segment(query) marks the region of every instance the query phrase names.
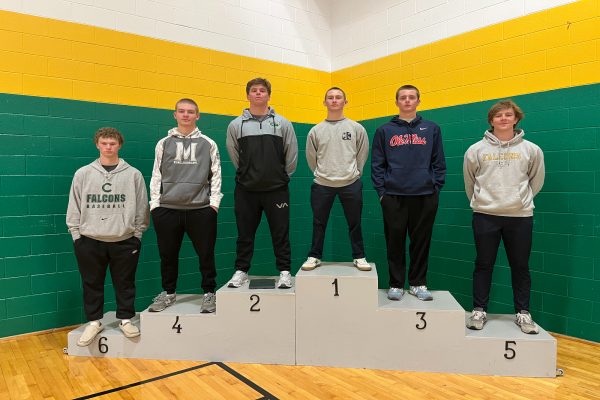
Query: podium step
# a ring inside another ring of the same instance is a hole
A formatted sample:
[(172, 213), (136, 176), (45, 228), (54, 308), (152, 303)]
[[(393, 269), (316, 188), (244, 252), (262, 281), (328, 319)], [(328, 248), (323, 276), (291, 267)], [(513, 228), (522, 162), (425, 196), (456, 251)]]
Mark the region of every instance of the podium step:
[[(488, 321), (483, 330), (473, 331), (465, 327), (467, 313), (448, 291), (432, 291), (434, 300), (424, 302), (407, 293), (398, 301), (387, 300), (387, 290), (378, 290), (376, 266), (372, 264), (372, 271), (359, 271), (350, 263), (326, 263), (312, 271), (299, 271), (290, 289), (250, 289), (248, 283), (239, 288), (222, 287), (216, 292), (217, 313), (200, 314), (201, 295), (179, 295), (175, 304), (159, 313), (144, 311), (133, 319), (143, 332), (139, 338), (127, 339), (121, 332), (114, 312), (107, 314), (103, 320), (105, 328), (88, 347), (78, 347), (76, 343), (83, 331), (83, 326), (68, 333), (68, 354), (80, 356), (194, 360), (296, 365), (306, 365), (535, 377), (556, 377), (556, 340), (541, 328), (539, 335), (528, 335), (521, 332), (512, 315), (488, 315)], [(249, 277), (263, 279), (276, 277)]]
[[(68, 341), (68, 354), (78, 356), (106, 357), (117, 358), (143, 358), (140, 352), (142, 345), (142, 335), (134, 338), (126, 338), (119, 327), (120, 320), (116, 318), (115, 312), (108, 312), (101, 321), (104, 326), (104, 330), (98, 334), (94, 340), (90, 345), (83, 347), (78, 346), (77, 342), (84, 330), (85, 324), (69, 332), (67, 339)], [(131, 319), (136, 326), (140, 327), (139, 315)]]

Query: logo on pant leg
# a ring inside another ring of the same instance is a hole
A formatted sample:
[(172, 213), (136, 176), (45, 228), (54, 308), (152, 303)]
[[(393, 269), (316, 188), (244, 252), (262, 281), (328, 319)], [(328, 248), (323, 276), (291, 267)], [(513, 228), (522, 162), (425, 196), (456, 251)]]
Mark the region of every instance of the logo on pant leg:
[(288, 203), (286, 202), (282, 202), (284, 203), (275, 203), (276, 207), (280, 209), (287, 207), (288, 207)]

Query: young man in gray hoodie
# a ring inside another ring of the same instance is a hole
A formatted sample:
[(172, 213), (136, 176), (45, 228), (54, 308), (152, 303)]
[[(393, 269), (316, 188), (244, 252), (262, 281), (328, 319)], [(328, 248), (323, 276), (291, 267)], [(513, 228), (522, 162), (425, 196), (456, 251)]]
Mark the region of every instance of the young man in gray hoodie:
[(84, 311), (89, 322), (76, 345), (85, 346), (91, 344), (97, 334), (105, 328), (100, 321), (103, 316), (104, 288), (107, 267), (110, 268), (117, 306), (116, 317), (122, 321), (119, 326), (126, 337), (135, 337), (140, 335), (139, 329), (131, 323), (131, 318), (135, 316), (135, 277), (140, 251), (142, 233), (147, 229), (149, 220), (146, 188), (142, 174), (117, 155), (123, 143), (123, 136), (116, 128), (105, 127), (98, 130), (93, 138), (100, 155), (98, 159), (76, 171), (70, 191), (66, 222), (74, 242), (74, 249), (83, 283)]
[(473, 300), (474, 308), (467, 324), (468, 328), (478, 330), (482, 329), (487, 320), (487, 310), (493, 270), (500, 241), (503, 241), (511, 270), (514, 306), (516, 314), (515, 322), (524, 333), (537, 334), (539, 330), (529, 312), (531, 281), (528, 263), (532, 244), (534, 197), (542, 188), (545, 174), (543, 152), (537, 145), (523, 139), (524, 131), (517, 128), (517, 124), (523, 119), (524, 115), (520, 108), (511, 100), (504, 100), (495, 104), (488, 113), (489, 130), (485, 131), (483, 139), (469, 147), (464, 157), (464, 180), (466, 193), (473, 211), (473, 227), (476, 251), (475, 269), (473, 273)]
[(228, 126), (226, 144), (228, 153), (236, 170), (236, 185), (234, 195), (234, 207), (238, 232), (237, 247), (236, 270), (227, 287), (240, 287), (248, 281), (248, 273), (253, 255), (255, 235), (264, 211), (270, 228), (277, 269), (281, 273), (276, 286), (283, 289), (292, 287), (291, 273), (291, 249), (289, 239), (289, 193), (288, 184), (291, 176), (296, 169), (298, 152), (297, 141), (292, 124), (269, 106), (272, 85), (265, 78), (254, 78), (247, 83), (246, 90), (249, 107), (243, 111), (242, 115), (233, 120)]
[(216, 285), (216, 272), (214, 252), (217, 233), (217, 214), (222, 197), (221, 188), (221, 168), (219, 152), (216, 143), (197, 128), (196, 124), (200, 116), (198, 106), (192, 99), (183, 98), (175, 104), (174, 118), (177, 122), (177, 127), (169, 130), (168, 135), (157, 143), (155, 150), (155, 158), (150, 185), (150, 208), (156, 234), (161, 262), (162, 292), (155, 297), (148, 310), (152, 312), (159, 312), (175, 303), (179, 261), (179, 254), (184, 234), (188, 235), (199, 258), (199, 267), (202, 277), (203, 296), (200, 313), (214, 313), (216, 309), (215, 289)]
[(344, 91), (336, 86), (326, 91), (323, 103), (327, 109), (327, 118), (309, 131), (306, 144), (306, 156), (307, 162), (315, 178), (311, 188), (311, 205), (313, 213), (313, 224), (312, 245), (307, 259), (302, 266), (302, 270), (312, 270), (320, 265), (322, 256), (325, 233), (331, 209), (336, 196), (340, 199), (348, 225), (354, 266), (363, 271), (371, 270), (370, 264), (366, 261), (361, 227), (362, 201), (362, 183), (360, 179), (364, 165), (368, 157), (369, 141), (365, 128), (358, 123), (345, 117), (343, 112), (347, 101)]

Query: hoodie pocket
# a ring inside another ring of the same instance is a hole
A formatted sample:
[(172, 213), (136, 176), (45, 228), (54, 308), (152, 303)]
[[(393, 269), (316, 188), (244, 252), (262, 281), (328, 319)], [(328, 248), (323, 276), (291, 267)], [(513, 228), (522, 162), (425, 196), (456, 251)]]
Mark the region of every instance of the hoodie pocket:
[(123, 215), (121, 214), (92, 214), (87, 216), (86, 221), (80, 226), (80, 233), (83, 235), (98, 238), (114, 238), (121, 237), (133, 232), (133, 228), (128, 228)]
[(484, 186), (475, 191), (471, 204), (471, 205), (474, 210), (500, 213), (505, 212), (513, 212), (521, 210), (524, 208), (523, 202), (518, 185), (504, 187), (500, 186)]

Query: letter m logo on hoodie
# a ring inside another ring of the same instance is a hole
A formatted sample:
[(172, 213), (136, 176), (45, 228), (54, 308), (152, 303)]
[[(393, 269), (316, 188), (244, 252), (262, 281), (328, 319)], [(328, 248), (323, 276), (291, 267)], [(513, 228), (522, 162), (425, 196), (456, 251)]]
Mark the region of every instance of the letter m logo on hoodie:
[(174, 161), (175, 164), (183, 164), (181, 163), (190, 164), (197, 164), (196, 155), (196, 151), (197, 143), (191, 143), (189, 147), (184, 147), (184, 143), (180, 142), (176, 142), (176, 153)]

